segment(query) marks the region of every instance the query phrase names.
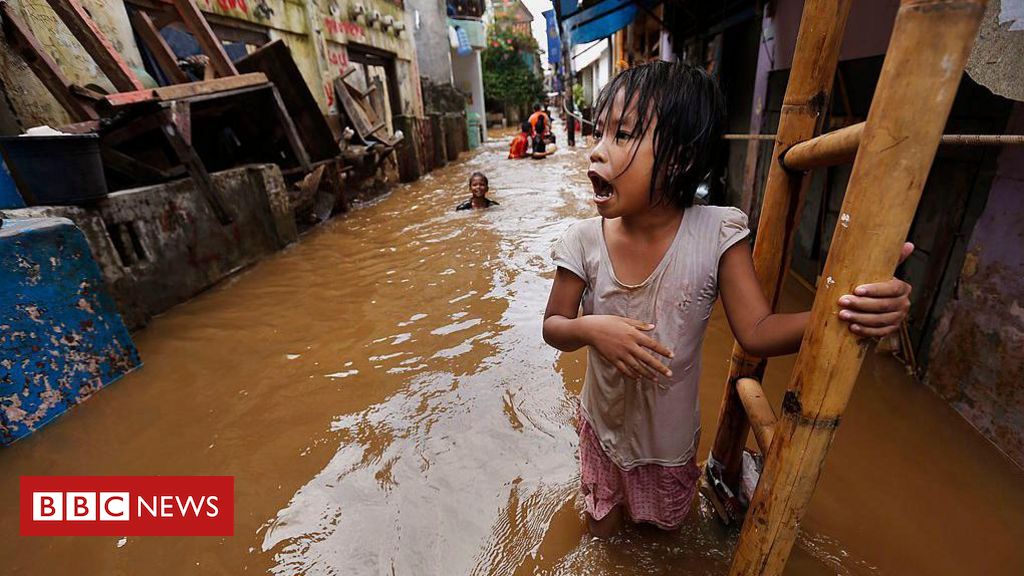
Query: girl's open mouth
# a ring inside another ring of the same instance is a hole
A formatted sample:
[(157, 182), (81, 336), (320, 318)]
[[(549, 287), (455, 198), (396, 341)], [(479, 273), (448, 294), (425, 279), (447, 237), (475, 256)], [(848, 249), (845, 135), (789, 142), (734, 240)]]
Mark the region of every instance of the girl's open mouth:
[(595, 202), (600, 203), (608, 201), (614, 194), (614, 188), (611, 183), (606, 180), (595, 171), (591, 170), (587, 174), (593, 184)]

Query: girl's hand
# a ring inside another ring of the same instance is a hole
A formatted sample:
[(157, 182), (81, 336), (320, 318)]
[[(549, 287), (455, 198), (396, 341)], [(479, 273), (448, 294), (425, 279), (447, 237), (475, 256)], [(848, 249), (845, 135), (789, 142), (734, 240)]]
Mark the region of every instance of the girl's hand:
[[(858, 335), (872, 337), (888, 335), (898, 329), (906, 317), (910, 308), (911, 285), (901, 280), (894, 278), (890, 281), (857, 286), (854, 291), (854, 295), (843, 295), (839, 300), (839, 304), (842, 309), (839, 313), (839, 318), (850, 323), (850, 331)], [(907, 242), (902, 248), (899, 263), (903, 263), (914, 250), (914, 244)]]
[(601, 356), (611, 363), (625, 376), (632, 379), (645, 379), (656, 382), (656, 372), (671, 378), (672, 371), (656, 358), (651, 352), (670, 358), (674, 355), (668, 348), (644, 333), (653, 329), (654, 325), (623, 317), (611, 315), (593, 315), (583, 317), (587, 327), (588, 343), (596, 349)]

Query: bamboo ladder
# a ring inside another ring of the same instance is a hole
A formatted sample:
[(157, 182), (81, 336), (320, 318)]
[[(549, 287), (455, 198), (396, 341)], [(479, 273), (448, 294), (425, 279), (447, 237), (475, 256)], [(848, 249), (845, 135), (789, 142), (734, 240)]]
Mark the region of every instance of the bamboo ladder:
[(812, 168), (853, 161), (852, 172), (831, 246), (778, 422), (760, 387), (766, 361), (745, 353), (738, 344), (734, 345), (730, 374), (711, 455), (724, 465), (726, 484), (736, 487), (739, 479), (742, 453), (752, 423), (759, 448), (767, 454), (765, 466), (744, 522), (730, 572), (732, 576), (781, 574), (789, 555), (802, 517), (814, 491), (829, 446), (849, 398), (869, 342), (851, 335), (845, 323), (838, 320), (838, 298), (858, 285), (891, 276), (914, 215), (984, 11), (986, 0), (902, 0), (868, 117), (864, 123), (816, 137), (821, 131), (851, 0), (806, 0), (770, 167), (754, 251), (754, 261), (761, 285), (774, 310), (778, 303), (784, 274), (789, 264), (792, 237)]

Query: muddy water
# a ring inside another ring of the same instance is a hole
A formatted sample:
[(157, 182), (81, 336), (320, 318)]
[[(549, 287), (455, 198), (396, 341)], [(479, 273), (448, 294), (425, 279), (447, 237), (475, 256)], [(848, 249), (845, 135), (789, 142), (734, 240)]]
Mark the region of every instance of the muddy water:
[[(610, 542), (584, 536), (576, 490), (574, 399), (583, 381), (583, 355), (558, 355), (540, 339), (541, 315), (550, 281), (549, 247), (573, 220), (591, 215), (581, 153), (562, 150), (543, 162), (505, 160), (506, 139), (311, 233), (298, 244), (160, 317), (135, 336), (146, 367), (114, 385), (36, 435), (0, 453), (0, 572), (20, 574), (632, 574), (726, 574), (736, 535), (721, 528), (701, 502), (679, 534), (634, 528)], [(909, 380), (891, 360), (877, 355), (867, 362), (786, 573), (791, 574), (1024, 574), (1024, 475), (927, 390)], [(236, 476), (236, 536), (228, 538), (20, 538), (16, 525), (18, 475), (211, 474)], [(726, 370), (731, 337), (719, 309), (707, 337), (702, 385), (706, 455)], [(486, 171), (500, 208), (453, 213), (472, 170)], [(793, 359), (772, 362), (767, 388), (777, 403)], [(791, 285), (786, 300), (793, 309), (809, 306), (808, 293)]]

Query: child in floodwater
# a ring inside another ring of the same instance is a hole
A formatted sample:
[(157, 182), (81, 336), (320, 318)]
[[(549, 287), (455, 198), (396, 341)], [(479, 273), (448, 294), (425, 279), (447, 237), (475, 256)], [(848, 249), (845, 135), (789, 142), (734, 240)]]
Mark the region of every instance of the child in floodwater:
[(480, 172), (474, 172), (471, 176), (469, 181), (470, 189), (472, 195), (470, 199), (458, 205), (455, 210), (466, 210), (480, 208), (487, 208), (491, 206), (499, 205), (499, 203), (485, 197), (489, 190), (489, 182), (487, 176)]
[[(704, 334), (719, 292), (730, 326), (743, 349), (761, 358), (797, 352), (810, 314), (774, 314), (761, 290), (753, 266), (745, 213), (735, 208), (693, 205), (695, 189), (708, 173), (712, 147), (720, 140), (724, 117), (723, 98), (713, 79), (702, 70), (681, 63), (656, 62), (628, 69), (612, 80), (599, 97), (589, 171), (599, 216), (573, 224), (555, 245), (551, 254), (557, 267), (543, 323), (544, 341), (564, 352), (588, 346), (588, 365), (578, 411), (581, 487), (589, 530), (597, 537), (616, 533), (624, 521), (646, 522), (667, 530), (679, 527), (690, 509), (701, 473), (695, 461), (700, 431), (698, 388)], [(839, 299), (840, 316), (857, 336), (880, 336), (898, 329), (909, 308), (910, 285), (896, 279), (862, 286)], [(906, 243), (903, 258), (914, 248)]]
[(529, 155), (530, 139), (532, 128), (528, 121), (521, 122), (521, 131), (513, 140), (510, 146), (509, 159), (520, 159), (525, 158)]

